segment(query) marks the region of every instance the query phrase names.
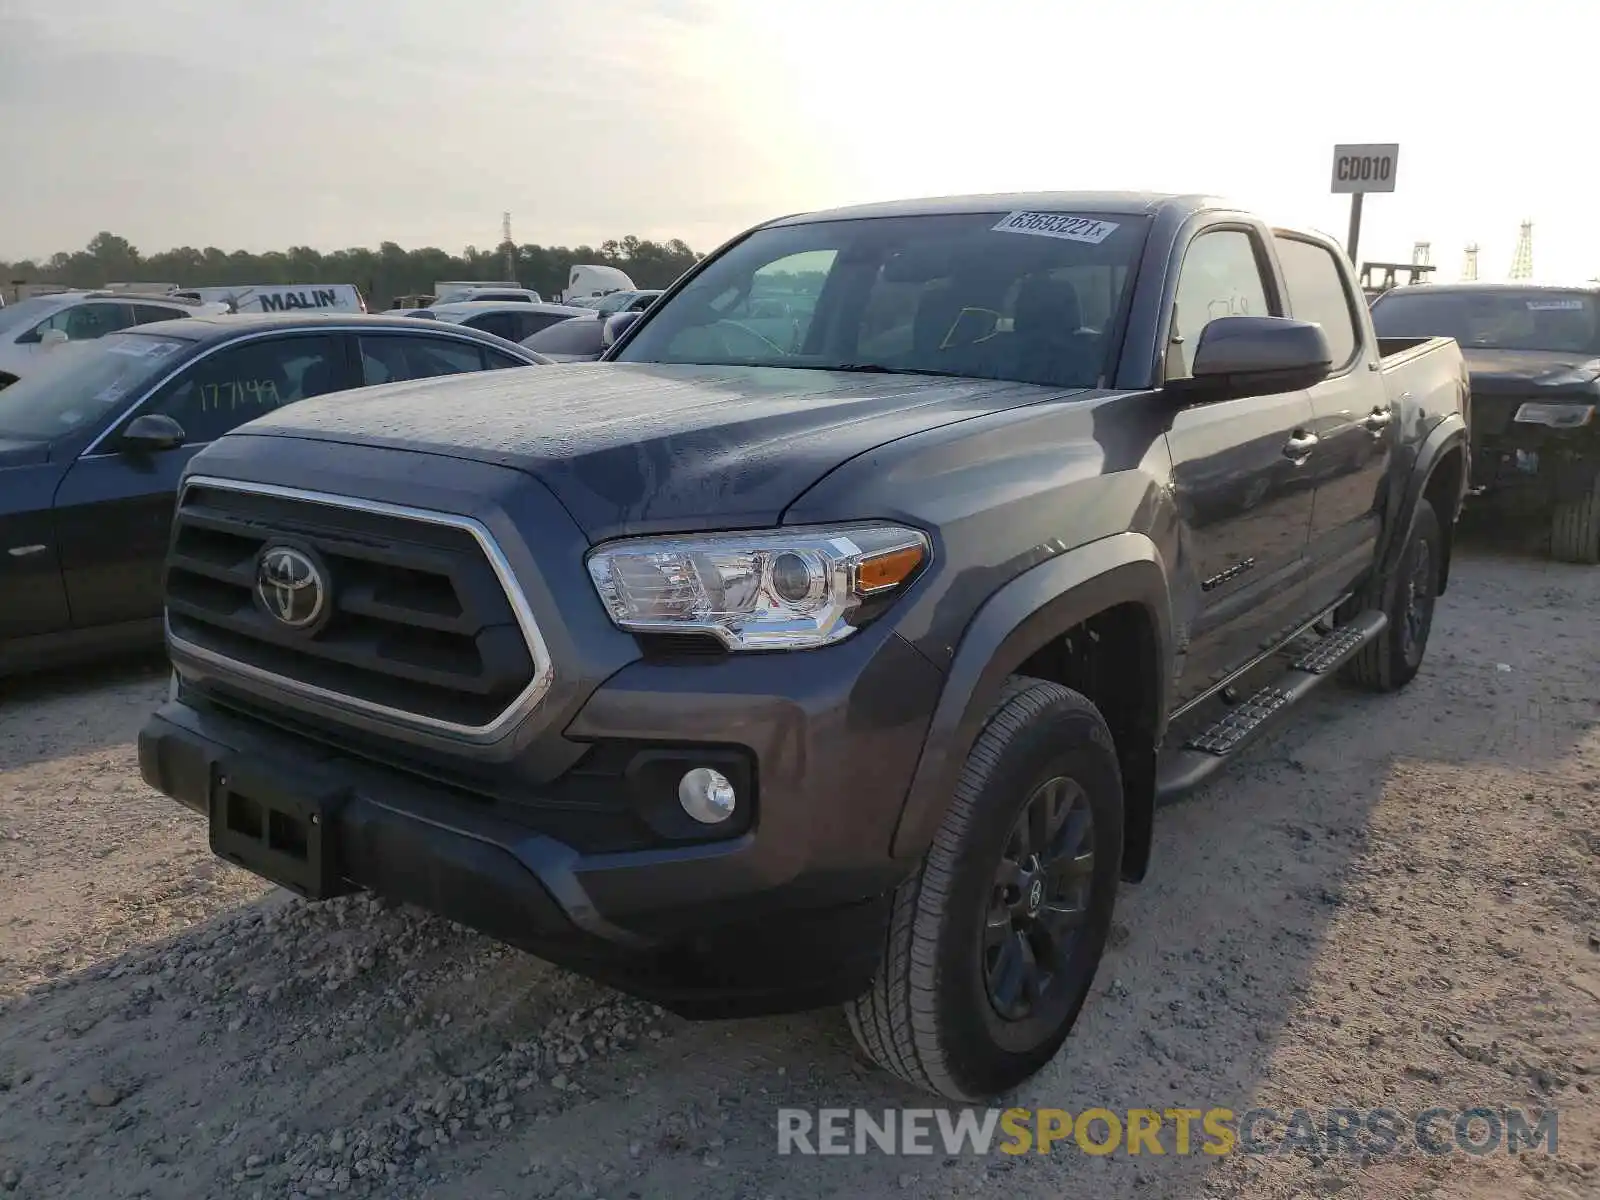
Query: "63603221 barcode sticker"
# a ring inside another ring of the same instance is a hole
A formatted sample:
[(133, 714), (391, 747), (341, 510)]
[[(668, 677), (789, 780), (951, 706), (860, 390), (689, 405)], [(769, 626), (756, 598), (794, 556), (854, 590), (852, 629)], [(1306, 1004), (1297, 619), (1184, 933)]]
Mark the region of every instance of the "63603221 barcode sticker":
[(1010, 213), (993, 227), (994, 231), (1017, 233), (1099, 244), (1119, 228), (1119, 224), (1095, 218), (1061, 213), (1015, 211)]
[(1527, 309), (1531, 311), (1583, 311), (1586, 302), (1579, 298), (1570, 299), (1532, 299), (1527, 301)]

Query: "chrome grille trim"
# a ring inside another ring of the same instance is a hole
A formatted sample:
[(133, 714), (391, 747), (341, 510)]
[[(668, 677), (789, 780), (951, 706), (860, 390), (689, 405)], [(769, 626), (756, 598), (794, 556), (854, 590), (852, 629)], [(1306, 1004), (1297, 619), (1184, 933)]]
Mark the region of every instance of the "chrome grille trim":
[(169, 615), (164, 611), (164, 624), (169, 650), (207, 666), (225, 678), (230, 675), (270, 686), (283, 692), (409, 729), (472, 744), (496, 743), (536, 709), (554, 682), (553, 662), (531, 607), (499, 543), (485, 525), (471, 517), (310, 490), (195, 475), (184, 480), (176, 506), (179, 515), (191, 488), (199, 487), (297, 501), (462, 530), (473, 537), (498, 580), (526, 644), (534, 669), (528, 685), (494, 720), (482, 725), (468, 725), (382, 704), (311, 684), (247, 663), (197, 645), (174, 634)]

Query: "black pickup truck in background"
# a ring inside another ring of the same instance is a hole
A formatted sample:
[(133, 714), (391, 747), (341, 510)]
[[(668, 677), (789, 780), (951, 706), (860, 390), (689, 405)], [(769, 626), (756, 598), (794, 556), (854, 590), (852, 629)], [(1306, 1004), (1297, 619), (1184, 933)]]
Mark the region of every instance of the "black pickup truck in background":
[(174, 692), (139, 737), (143, 778), (206, 817), (216, 852), (313, 900), (362, 887), (420, 905), (694, 1017), (843, 1004), (866, 1052), (905, 1079), (956, 1099), (1003, 1093), (1049, 1061), (1071, 1028), (1100, 961), (1119, 884), (1146, 874), (1156, 803), (1203, 782), (1311, 689), (1340, 672), (1377, 691), (1403, 687), (1420, 667), (1465, 485), (1466, 370), (1448, 338), (1379, 342), (1339, 246), (1204, 198), (1099, 193), (987, 196), (889, 204), (784, 218), (749, 231), (700, 264), (627, 329), (599, 364), (497, 373), (303, 403), (250, 423), (195, 456), (182, 485), (165, 586)]
[(1600, 390), (1600, 289), (1478, 283), (1406, 287), (1389, 291), (1373, 303), (1371, 316), (1380, 335), (1449, 336), (1460, 344), (1470, 372), (1472, 396), (1470, 483), (1474, 494), (1511, 515), (1548, 522), (1551, 555), (1560, 561), (1600, 564)]

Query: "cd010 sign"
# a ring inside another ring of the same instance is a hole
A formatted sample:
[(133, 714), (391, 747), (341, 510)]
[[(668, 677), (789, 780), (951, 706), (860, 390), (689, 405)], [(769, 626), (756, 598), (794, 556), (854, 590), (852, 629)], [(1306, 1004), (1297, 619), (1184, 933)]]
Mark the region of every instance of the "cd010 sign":
[(1331, 191), (1337, 193), (1394, 192), (1397, 172), (1398, 144), (1350, 144), (1335, 146)]

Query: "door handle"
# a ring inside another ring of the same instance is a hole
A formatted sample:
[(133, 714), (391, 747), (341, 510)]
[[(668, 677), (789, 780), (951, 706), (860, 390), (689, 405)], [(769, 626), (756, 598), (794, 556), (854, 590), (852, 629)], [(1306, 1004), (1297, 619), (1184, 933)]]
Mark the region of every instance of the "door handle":
[(1297, 431), (1284, 445), (1283, 450), (1285, 456), (1299, 463), (1306, 460), (1320, 440), (1316, 434)]
[(1379, 408), (1373, 410), (1370, 414), (1361, 420), (1360, 424), (1366, 429), (1374, 433), (1380, 432), (1391, 423), (1393, 416), (1392, 410), (1385, 408)]

